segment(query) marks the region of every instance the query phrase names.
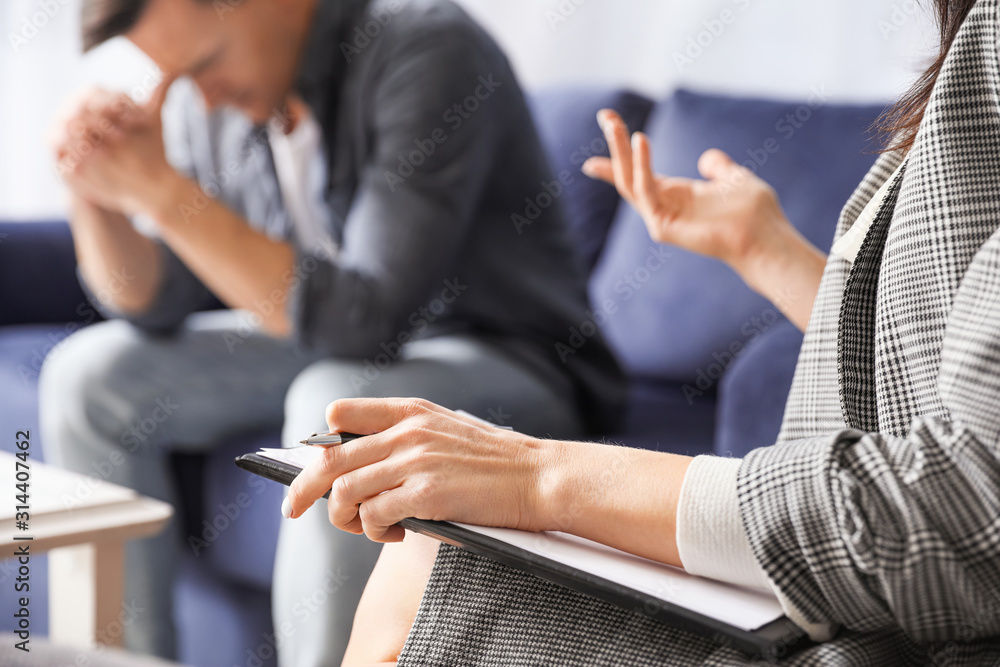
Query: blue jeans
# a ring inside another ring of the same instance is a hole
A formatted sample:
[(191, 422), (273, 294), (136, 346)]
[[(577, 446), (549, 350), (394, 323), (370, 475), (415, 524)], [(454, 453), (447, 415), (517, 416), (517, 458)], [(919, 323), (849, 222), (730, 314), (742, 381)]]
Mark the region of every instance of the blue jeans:
[[(393, 364), (323, 359), (287, 341), (277, 340), (242, 325), (247, 317), (236, 310), (191, 315), (177, 336), (153, 338), (120, 321), (101, 323), (73, 335), (45, 361), (40, 380), (40, 415), (42, 444), (49, 460), (82, 474), (98, 473), (106, 480), (173, 503), (177, 496), (166, 460), (170, 451), (206, 452), (230, 435), (284, 424), (284, 446), (325, 427), (325, 407), (336, 398), (418, 396), (486, 418), (501, 420), (523, 432), (573, 438), (581, 433), (570, 384), (554, 387), (489, 343), (467, 336), (451, 336), (410, 343)], [(283, 523), (279, 539), (273, 594), (275, 629), (288, 637), (278, 655), (282, 667), (310, 667), (340, 663), (349, 636), (355, 608), (381, 547), (363, 537), (340, 532), (328, 524), (324, 500), (299, 519)], [(126, 552), (126, 599), (146, 608), (125, 635), (128, 648), (171, 658), (176, 654), (171, 597), (178, 532), (176, 521), (163, 535), (131, 543)]]

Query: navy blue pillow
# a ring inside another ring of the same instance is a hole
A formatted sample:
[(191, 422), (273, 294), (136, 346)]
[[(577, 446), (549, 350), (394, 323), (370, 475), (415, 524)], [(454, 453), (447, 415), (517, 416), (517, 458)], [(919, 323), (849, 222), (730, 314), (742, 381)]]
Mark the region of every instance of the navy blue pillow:
[(555, 88), (531, 97), (531, 108), (556, 179), (568, 184), (560, 199), (574, 244), (587, 272), (591, 271), (599, 256), (617, 209), (619, 200), (617, 193), (612, 186), (592, 180), (581, 173), (580, 168), (589, 156), (608, 156), (607, 145), (596, 121), (596, 113), (603, 108), (617, 109), (631, 126), (642, 128), (654, 103), (646, 98), (626, 91), (599, 89)]
[[(620, 208), (602, 257), (591, 278), (591, 298), (608, 339), (631, 376), (688, 383), (697, 380), (713, 389), (719, 370), (729, 367), (734, 352), (774, 322), (772, 306), (750, 289), (723, 263), (673, 248), (659, 247), (649, 237), (640, 217), (629, 207)], [(752, 168), (776, 189), (789, 219), (817, 246), (828, 250), (841, 208), (874, 161), (867, 130), (882, 107), (833, 105), (816, 99), (800, 104), (701, 94), (680, 90), (656, 107), (647, 125), (658, 173), (697, 178), (697, 159), (707, 148), (718, 147)]]

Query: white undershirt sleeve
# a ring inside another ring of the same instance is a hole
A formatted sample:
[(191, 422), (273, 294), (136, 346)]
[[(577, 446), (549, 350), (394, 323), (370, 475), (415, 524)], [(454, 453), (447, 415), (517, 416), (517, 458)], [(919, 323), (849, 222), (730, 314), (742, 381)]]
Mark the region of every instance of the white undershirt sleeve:
[(829, 624), (815, 624), (807, 622), (802, 615), (773, 585), (753, 554), (742, 520), (736, 483), (742, 460), (709, 456), (697, 456), (690, 465), (683, 481), (676, 517), (676, 538), (679, 555), (685, 570), (692, 574), (742, 586), (769, 590), (775, 594), (787, 616), (817, 641), (827, 640), (835, 634), (836, 627)]
[(689, 573), (743, 586), (770, 589), (769, 580), (754, 556), (741, 520), (737, 490), (737, 476), (742, 460), (709, 456), (697, 456), (690, 465), (683, 482), (678, 508), (676, 526), (678, 551), (684, 567)]

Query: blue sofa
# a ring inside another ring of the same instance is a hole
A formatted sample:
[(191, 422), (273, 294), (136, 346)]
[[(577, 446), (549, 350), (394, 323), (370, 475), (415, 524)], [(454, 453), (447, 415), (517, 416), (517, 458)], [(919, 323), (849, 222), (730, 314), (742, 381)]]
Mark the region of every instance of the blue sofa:
[[(696, 178), (696, 158), (708, 147), (719, 147), (754, 169), (777, 189), (789, 217), (815, 245), (828, 247), (840, 208), (873, 161), (865, 132), (882, 108), (832, 105), (818, 99), (795, 103), (724, 97), (680, 90), (656, 104), (639, 96), (615, 90), (567, 89), (547, 91), (532, 100), (538, 125), (556, 174), (567, 172), (565, 191), (558, 198), (567, 212), (580, 255), (589, 271), (595, 324), (602, 327), (632, 378), (631, 398), (620, 433), (594, 434), (595, 439), (693, 455), (708, 452), (736, 456), (774, 442), (801, 341), (799, 332), (723, 265), (676, 249), (655, 247), (636, 214), (620, 203), (612, 187), (583, 178), (578, 169), (587, 156), (607, 153), (594, 117), (600, 107), (619, 108), (633, 129), (644, 128), (651, 138), (658, 172)], [(269, 593), (281, 494), (280, 486), (251, 478), (233, 465), (233, 456), (260, 446), (276, 446), (278, 433), (247, 433), (206, 456), (177, 455), (172, 462), (187, 499), (178, 512), (189, 539), (177, 549), (182, 571), (175, 593), (182, 662), (197, 666), (274, 664), (274, 644), (269, 613)], [(64, 221), (26, 224), (0, 223), (0, 419), (8, 436), (18, 429), (32, 429), (35, 457), (42, 458), (37, 431), (37, 372), (46, 353), (75, 330), (99, 319), (76, 284), (71, 234)], [(44, 561), (35, 561), (35, 631), (45, 633)], [(6, 595), (0, 603), (0, 631), (12, 629)], [(11, 570), (0, 563), (0, 586), (7, 587)], [(3, 437), (2, 448), (11, 449), (12, 437)]]

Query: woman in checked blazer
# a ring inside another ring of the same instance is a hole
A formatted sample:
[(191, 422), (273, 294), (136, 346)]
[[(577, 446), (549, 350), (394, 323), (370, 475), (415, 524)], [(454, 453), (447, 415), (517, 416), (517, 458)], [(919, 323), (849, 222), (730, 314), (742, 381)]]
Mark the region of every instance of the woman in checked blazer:
[[(792, 284), (800, 298), (777, 303), (806, 333), (779, 441), (740, 460), (678, 456), (595, 444), (542, 441), (487, 427), (428, 403), (404, 400), (336, 402), (327, 411), (331, 428), (374, 435), (328, 451), (325, 459), (305, 470), (290, 490), (290, 513), (296, 517), (332, 486), (329, 515), (335, 526), (390, 543), (403, 537), (396, 521), (411, 516), (534, 530), (562, 530), (716, 579), (773, 590), (790, 618), (820, 643), (779, 661), (789, 665), (1000, 665), (1000, 60), (1000, 0), (937, 0), (942, 34), (940, 57), (886, 120), (889, 144), (842, 211), (829, 257), (809, 245), (789, 224), (769, 187), (717, 150), (701, 157), (699, 182), (653, 175), (646, 137), (632, 137), (616, 114), (603, 111), (600, 120), (612, 147), (612, 159), (588, 162), (587, 173), (611, 182), (643, 214), (653, 238), (717, 257), (731, 265), (751, 286), (772, 299)], [(347, 664), (611, 664), (731, 665), (764, 662), (448, 546), (410, 535), (404, 544), (386, 547), (358, 612)]]

